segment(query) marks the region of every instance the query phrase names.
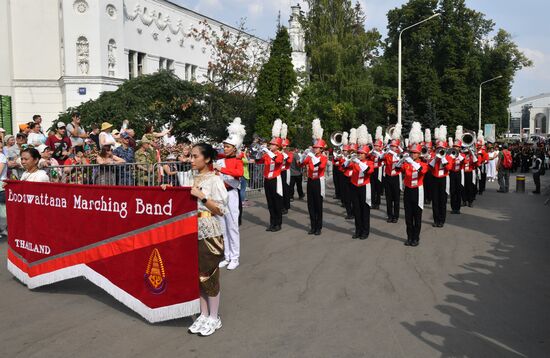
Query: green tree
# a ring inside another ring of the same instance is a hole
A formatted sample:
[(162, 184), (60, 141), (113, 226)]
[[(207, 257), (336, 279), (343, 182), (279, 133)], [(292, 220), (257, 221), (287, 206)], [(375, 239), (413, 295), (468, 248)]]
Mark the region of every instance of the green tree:
[(102, 93), (99, 98), (86, 102), (61, 114), (58, 119), (66, 123), (70, 122), (70, 113), (74, 110), (80, 111), (82, 118), (82, 123), (88, 130), (92, 123), (100, 124), (104, 121), (112, 122), (119, 129), (125, 119), (130, 120), (130, 127), (136, 130), (137, 137), (141, 138), (146, 124), (151, 123), (158, 129), (167, 123), (173, 128), (172, 133), (179, 139), (185, 138), (188, 134), (199, 135), (205, 135), (215, 140), (222, 140), (226, 136), (225, 129), (227, 124), (236, 116), (240, 116), (247, 127), (253, 125), (255, 115), (253, 97), (240, 93), (229, 93), (221, 90), (210, 84), (205, 85), (181, 80), (169, 71), (160, 71), (153, 74), (136, 77), (123, 83), (116, 91)]
[(297, 77), (293, 67), (291, 54), (292, 52), (288, 31), (284, 26), (279, 26), (276, 36), (271, 45), (270, 55), (268, 61), (263, 65), (259, 75), (256, 95), (257, 121), (255, 129), (258, 134), (263, 137), (269, 137), (271, 132), (271, 124), (277, 117), (288, 121), (292, 102), (292, 96), (297, 87)]
[[(297, 127), (309, 130), (311, 120), (316, 117), (320, 118), (326, 134), (363, 123), (373, 126), (371, 116), (374, 111), (373, 95), (374, 91), (373, 81), (368, 68), (376, 58), (380, 39), (380, 35), (376, 29), (366, 30), (364, 26), (365, 16), (359, 4), (354, 4), (348, 0), (308, 0), (309, 12), (303, 23), (306, 34), (306, 49), (310, 62), (310, 82), (303, 92), (296, 108), (295, 115)], [(309, 143), (310, 132), (301, 131)]]
[[(484, 94), (483, 117), (489, 122), (497, 123), (497, 130), (503, 130), (506, 123), (506, 110), (510, 96), (511, 83), (516, 72), (523, 67), (532, 65), (530, 61), (520, 52), (509, 36), (504, 30), (500, 30), (491, 38), (495, 24), (483, 14), (467, 7), (464, 0), (410, 0), (401, 7), (388, 11), (388, 36), (384, 47), (385, 51), (382, 59), (378, 61), (373, 71), (377, 86), (376, 98), (387, 100), (389, 89), (393, 89), (392, 100), (396, 102), (397, 92), (397, 43), (399, 32), (404, 28), (429, 16), (435, 12), (440, 12), (441, 16), (404, 33), (402, 50), (403, 56), (403, 90), (411, 110), (429, 127), (445, 123), (451, 131), (456, 125), (460, 124), (469, 129), (477, 130), (478, 85), (485, 80), (502, 74), (503, 79), (488, 84), (484, 89), (489, 94)], [(386, 113), (394, 121), (394, 114)]]

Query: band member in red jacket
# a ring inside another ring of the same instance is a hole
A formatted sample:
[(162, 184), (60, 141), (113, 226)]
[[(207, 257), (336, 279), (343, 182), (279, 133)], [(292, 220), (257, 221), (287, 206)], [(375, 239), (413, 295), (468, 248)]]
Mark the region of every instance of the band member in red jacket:
[(282, 144), (282, 139), (279, 137), (282, 124), (281, 120), (276, 120), (272, 130), (273, 138), (269, 143), (268, 147), (261, 148), (264, 154), (255, 162), (259, 164), (264, 164), (264, 188), (268, 207), (270, 215), (270, 223), (266, 231), (276, 232), (281, 230), (282, 221), (283, 199), (283, 188), (281, 176), (281, 171), (284, 160), (281, 152)]
[(432, 185), (431, 189), (432, 193), (432, 209), (434, 222), (431, 226), (435, 227), (443, 227), (446, 220), (446, 211), (448, 196), (450, 190), (449, 173), (452, 167), (452, 158), (447, 153), (447, 145), (446, 141), (438, 140), (436, 143), (436, 151), (429, 163), (429, 167), (432, 178)]
[(229, 137), (223, 142), (224, 152), (216, 162), (213, 167), (221, 177), (228, 192), (228, 211), (222, 218), (221, 222), (223, 231), (225, 259), (219, 265), (219, 267), (226, 267), (230, 270), (234, 270), (239, 266), (240, 248), (239, 216), (240, 212), (240, 179), (244, 174), (244, 166), (241, 157), (238, 153), (246, 134), (244, 125), (242, 125), (240, 117), (235, 119), (228, 128)]
[(283, 123), (282, 128), (282, 133), (281, 137), (283, 141), (283, 147), (282, 151), (283, 159), (282, 175), (283, 187), (283, 215), (287, 214), (290, 207), (290, 196), (291, 190), (290, 186), (291, 180), (291, 175), (290, 170), (294, 155), (293, 151), (287, 149), (290, 144), (290, 141), (287, 137), (287, 125)]
[(383, 193), (383, 187), (382, 183), (383, 175), (383, 155), (382, 151), (383, 147), (382, 127), (377, 127), (375, 135), (375, 140), (373, 145), (373, 149), (369, 155), (369, 159), (373, 162), (374, 170), (370, 178), (371, 182), (372, 190), (372, 209), (379, 209), (381, 201), (381, 197)]
[(390, 149), (384, 156), (384, 161), (385, 171), (384, 182), (387, 210), (387, 223), (397, 223), (399, 218), (400, 204), (400, 188), (401, 184), (400, 179), (400, 173), (397, 169), (396, 166), (399, 161), (400, 147), (400, 139), (393, 139), (390, 144)]
[[(452, 211), (450, 212), (453, 214), (460, 214), (462, 193), (463, 191), (463, 172), (462, 174), (463, 167), (462, 162), (464, 158), (463, 154), (460, 151), (462, 144), (461, 140), (454, 140), (453, 148), (454, 154), (450, 156), (451, 158), (451, 168), (449, 176), (450, 180), (450, 202)], [(448, 140), (451, 141), (452, 137)]]
[(344, 160), (342, 165), (343, 171), (343, 184), (342, 189), (343, 201), (346, 211), (346, 220), (352, 220), (354, 216), (353, 203), (351, 194), (352, 188), (351, 179), (352, 173), (352, 169), (350, 165), (350, 159), (353, 154), (357, 152), (357, 142), (356, 129), (352, 128), (350, 131), (348, 151), (348, 156)]
[(323, 202), (325, 195), (325, 172), (328, 159), (322, 152), (326, 145), (322, 137), (323, 130), (320, 126), (320, 121), (317, 119), (313, 121), (312, 129), (315, 141), (312, 151), (303, 155), (302, 162), (302, 166), (307, 168), (308, 181), (307, 182), (307, 198), (308, 210), (310, 218), (310, 229), (308, 234), (320, 235), (323, 224)]
[(462, 162), (463, 172), (463, 185), (464, 187), (462, 201), (463, 199), (463, 206), (467, 205), (471, 208), (475, 199), (476, 189), (476, 175), (477, 163), (478, 163), (476, 150), (475, 146), (466, 147), (463, 143), (463, 147), (462, 151), (464, 158)]
[(370, 229), (370, 209), (372, 205), (371, 175), (374, 173), (374, 163), (370, 160), (368, 160), (370, 149), (368, 145), (361, 145), (358, 150), (358, 157), (354, 158), (351, 165), (353, 170), (351, 181), (353, 186), (352, 193), (354, 213), (355, 223), (355, 232), (352, 237), (354, 239), (359, 239), (363, 240), (369, 237)]
[(482, 129), (480, 130), (477, 141), (477, 145), (478, 168), (478, 187), (477, 194), (482, 195), (485, 190), (487, 177), (487, 167), (489, 160), (489, 155), (485, 146), (485, 142)]
[(407, 239), (405, 243), (406, 246), (417, 246), (419, 245), (424, 198), (424, 194), (423, 179), (428, 170), (428, 166), (420, 158), (422, 147), (418, 144), (412, 144), (409, 148), (409, 155), (400, 160), (397, 166), (398, 170), (403, 174), (404, 180), (404, 205), (406, 225)]

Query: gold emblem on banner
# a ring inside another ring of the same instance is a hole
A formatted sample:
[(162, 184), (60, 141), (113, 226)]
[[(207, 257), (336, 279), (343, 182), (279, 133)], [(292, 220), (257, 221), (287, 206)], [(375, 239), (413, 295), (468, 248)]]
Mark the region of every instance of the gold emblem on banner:
[(159, 251), (155, 248), (152, 252), (149, 258), (144, 278), (147, 285), (154, 293), (161, 293), (165, 290), (166, 286), (166, 277), (164, 265), (162, 258)]

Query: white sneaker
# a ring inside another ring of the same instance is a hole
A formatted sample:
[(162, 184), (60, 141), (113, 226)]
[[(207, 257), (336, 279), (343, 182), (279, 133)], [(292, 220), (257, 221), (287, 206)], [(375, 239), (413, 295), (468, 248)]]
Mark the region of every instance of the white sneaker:
[(237, 260), (231, 260), (231, 261), (227, 267), (228, 270), (232, 270), (236, 269), (239, 265), (239, 261)]
[(193, 334), (197, 334), (201, 330), (205, 323), (208, 319), (208, 316), (202, 315), (200, 315), (189, 328), (188, 331)]
[(219, 268), (223, 268), (227, 266), (230, 262), (229, 260), (225, 259), (219, 263)]
[(208, 317), (206, 321), (200, 330), (199, 333), (200, 336), (209, 336), (222, 327), (221, 319), (218, 317), (219, 318)]

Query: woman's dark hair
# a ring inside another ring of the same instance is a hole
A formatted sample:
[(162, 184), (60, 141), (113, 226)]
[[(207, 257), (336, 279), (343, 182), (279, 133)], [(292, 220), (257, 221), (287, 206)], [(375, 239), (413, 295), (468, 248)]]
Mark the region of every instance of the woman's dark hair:
[(38, 123), (32, 122), (31, 122), (29, 126), (31, 130), (35, 128), (35, 127), (39, 125)]
[(153, 125), (151, 124), (146, 124), (145, 128), (145, 132), (146, 134), (152, 132), (153, 128)]
[(100, 157), (105, 158), (107, 157), (107, 154), (110, 150), (111, 152), (111, 145), (103, 145), (99, 154)]
[(38, 150), (34, 148), (27, 148), (23, 150), (22, 149), (21, 153), (28, 153), (33, 159), (37, 160), (41, 159), (41, 156)]
[[(207, 143), (202, 142), (197, 144), (196, 144), (192, 147), (195, 148), (199, 148), (199, 150), (201, 154), (204, 158), (206, 163), (209, 164), (213, 164), (216, 159), (217, 161), (218, 153), (211, 145)], [(207, 160), (210, 159), (210, 161)]]

